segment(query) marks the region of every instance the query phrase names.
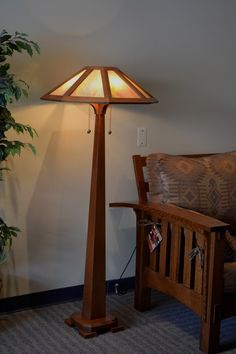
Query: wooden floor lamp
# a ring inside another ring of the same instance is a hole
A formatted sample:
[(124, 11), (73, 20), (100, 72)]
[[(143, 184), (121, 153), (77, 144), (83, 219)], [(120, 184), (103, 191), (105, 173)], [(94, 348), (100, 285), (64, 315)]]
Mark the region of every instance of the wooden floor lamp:
[(88, 103), (93, 107), (95, 114), (95, 127), (91, 183), (88, 226), (86, 259), (82, 313), (77, 312), (73, 314), (65, 322), (72, 326), (77, 326), (81, 335), (87, 338), (92, 337), (102, 332), (109, 330), (115, 331), (119, 329), (117, 319), (106, 314), (105, 270), (105, 163), (105, 116), (106, 110), (109, 104), (142, 104), (159, 102), (121, 71), (114, 67), (94, 67), (86, 67), (46, 94), (40, 99), (58, 101)]

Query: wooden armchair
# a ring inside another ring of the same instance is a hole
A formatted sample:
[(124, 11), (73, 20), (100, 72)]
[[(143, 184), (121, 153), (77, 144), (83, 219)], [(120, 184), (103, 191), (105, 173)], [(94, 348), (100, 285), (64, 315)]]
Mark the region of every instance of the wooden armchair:
[[(146, 165), (146, 157), (133, 156), (134, 167), (139, 199), (137, 202), (123, 202), (111, 203), (110, 207), (123, 207), (132, 208), (136, 215), (137, 245), (136, 264), (135, 299), (135, 309), (144, 311), (150, 308), (151, 301), (150, 297), (152, 288), (156, 289), (177, 299), (194, 311), (201, 319), (200, 342), (200, 349), (205, 353), (217, 353), (219, 349), (219, 340), (221, 320), (236, 314), (236, 293), (228, 293), (224, 291), (224, 263), (225, 233), (230, 225), (214, 218), (169, 204), (151, 203), (148, 199), (149, 186), (144, 177), (144, 169)], [(161, 232), (163, 239), (156, 251), (150, 253), (146, 237), (151, 227), (142, 222), (147, 219), (157, 221), (161, 226)], [(191, 260), (189, 258), (189, 253), (196, 247), (200, 248), (203, 259), (198, 256)]]

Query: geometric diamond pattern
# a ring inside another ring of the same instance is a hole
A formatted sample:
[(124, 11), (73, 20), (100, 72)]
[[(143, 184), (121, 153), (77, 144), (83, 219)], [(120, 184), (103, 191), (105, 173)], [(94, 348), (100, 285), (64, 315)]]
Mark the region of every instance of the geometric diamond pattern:
[(216, 206), (219, 205), (221, 199), (221, 195), (220, 195), (219, 191), (215, 190), (210, 190), (208, 194), (207, 193), (207, 197), (209, 201), (212, 205), (212, 206)]
[(182, 173), (187, 174), (191, 173), (191, 172), (193, 169), (192, 165), (182, 160), (183, 161), (180, 161), (178, 165), (177, 166), (177, 167)]
[(212, 206), (213, 207), (217, 207), (219, 204), (221, 200), (221, 194), (217, 188), (217, 185), (215, 180), (214, 179), (210, 179), (209, 182), (209, 192), (207, 193), (207, 197)]
[(170, 203), (214, 217), (231, 224), (236, 232), (236, 152), (224, 153), (199, 157), (191, 157), (165, 154), (161, 153), (151, 154), (146, 158), (147, 174), (149, 185), (150, 198), (152, 202)]
[(183, 196), (190, 202), (191, 202), (195, 199), (195, 195), (190, 191), (189, 191)]

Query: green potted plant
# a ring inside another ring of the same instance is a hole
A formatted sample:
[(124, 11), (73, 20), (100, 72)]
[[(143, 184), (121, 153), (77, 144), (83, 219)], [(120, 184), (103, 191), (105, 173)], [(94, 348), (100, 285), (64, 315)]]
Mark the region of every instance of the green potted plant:
[[(28, 39), (28, 35), (24, 33), (16, 32), (13, 35), (4, 30), (0, 34), (0, 181), (2, 181), (4, 172), (10, 169), (7, 166), (7, 158), (10, 156), (20, 155), (22, 148), (28, 148), (35, 154), (35, 148), (31, 143), (23, 142), (19, 139), (13, 140), (8, 138), (8, 131), (15, 131), (18, 135), (27, 134), (32, 138), (38, 133), (30, 126), (18, 123), (13, 117), (8, 107), (12, 103), (19, 100), (23, 96), (28, 97), (28, 92), (29, 88), (28, 84), (24, 81), (16, 78), (14, 74), (10, 72), (10, 65), (8, 61), (15, 52), (21, 53), (25, 52), (32, 56), (34, 52), (40, 53), (40, 50), (38, 44)], [(17, 236), (20, 229), (14, 226), (8, 226), (0, 214), (0, 263), (4, 262), (8, 255), (12, 242), (12, 238)]]

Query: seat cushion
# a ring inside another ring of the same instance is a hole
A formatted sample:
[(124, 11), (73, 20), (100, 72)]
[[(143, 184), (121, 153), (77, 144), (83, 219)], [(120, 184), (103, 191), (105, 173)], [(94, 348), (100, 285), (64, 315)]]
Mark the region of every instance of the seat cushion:
[(224, 292), (227, 293), (236, 293), (236, 262), (227, 262), (229, 263), (224, 263)]
[[(227, 243), (232, 251), (236, 254), (236, 236), (234, 235), (230, 235), (232, 234), (228, 231), (226, 231), (225, 234), (225, 236)], [(236, 262), (236, 259), (235, 260)]]
[(225, 237), (226, 243), (225, 241), (224, 257), (224, 261), (227, 262), (232, 262), (236, 261), (236, 237), (235, 235), (231, 235), (231, 233), (227, 230), (225, 233)]
[(236, 225), (236, 152), (224, 153), (201, 157), (185, 157), (178, 155), (170, 155), (161, 153), (157, 153), (149, 155), (146, 160), (147, 170), (147, 176), (149, 184), (151, 202), (171, 203), (181, 207), (191, 209), (209, 216), (214, 217), (232, 225)]

